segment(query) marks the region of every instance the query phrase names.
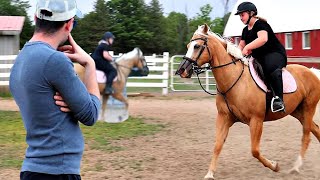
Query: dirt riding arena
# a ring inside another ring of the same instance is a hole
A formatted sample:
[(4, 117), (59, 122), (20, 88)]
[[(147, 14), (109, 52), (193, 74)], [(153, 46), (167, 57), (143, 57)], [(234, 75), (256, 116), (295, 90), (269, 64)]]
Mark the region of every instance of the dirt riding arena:
[[(98, 180), (102, 179), (119, 180), (130, 180), (134, 179), (151, 180), (200, 180), (205, 176), (210, 161), (214, 143), (216, 108), (214, 98), (202, 93), (180, 94), (171, 94), (167, 97), (131, 97), (129, 102), (131, 116), (142, 117), (149, 123), (165, 124), (165, 130), (151, 136), (146, 136), (114, 142), (117, 146), (125, 147), (123, 151), (108, 154), (95, 150), (86, 149), (82, 166), (83, 172), (81, 177), (85, 180)], [(320, 179), (320, 148), (319, 143), (313, 136), (300, 174), (288, 174), (287, 172), (293, 165), (299, 153), (302, 134), (302, 128), (299, 122), (290, 116), (280, 121), (265, 123), (261, 145), (261, 152), (268, 158), (279, 162), (281, 169), (279, 173), (272, 172), (251, 156), (249, 129), (246, 125), (238, 123), (232, 127), (219, 159), (218, 166), (217, 179), (240, 180), (256, 179), (263, 180), (316, 180)], [(0, 172), (0, 179), (18, 179), (19, 170), (5, 170)], [(0, 109), (16, 110), (16, 106), (12, 100), (0, 100)], [(320, 124), (318, 111), (315, 121)]]

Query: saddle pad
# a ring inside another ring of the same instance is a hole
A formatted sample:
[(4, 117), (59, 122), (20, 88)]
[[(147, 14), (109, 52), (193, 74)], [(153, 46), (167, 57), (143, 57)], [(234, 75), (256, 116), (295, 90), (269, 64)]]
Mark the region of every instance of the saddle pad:
[(99, 70), (96, 70), (97, 82), (100, 83), (106, 83), (107, 79), (104, 72)]
[[(96, 70), (97, 82), (100, 83), (106, 83), (107, 79), (107, 77), (106, 77), (104, 72), (99, 70)], [(118, 80), (117, 78), (119, 77), (115, 77), (113, 81), (114, 82)]]
[[(297, 89), (297, 85), (295, 80), (291, 73), (284, 68), (282, 69), (283, 87), (283, 93), (292, 93), (296, 91)], [(256, 71), (253, 66), (253, 62), (254, 58), (250, 58), (249, 61), (249, 67), (250, 73), (253, 79), (259, 88), (266, 92), (271, 91), (267, 89), (267, 87), (264, 82), (258, 75)]]

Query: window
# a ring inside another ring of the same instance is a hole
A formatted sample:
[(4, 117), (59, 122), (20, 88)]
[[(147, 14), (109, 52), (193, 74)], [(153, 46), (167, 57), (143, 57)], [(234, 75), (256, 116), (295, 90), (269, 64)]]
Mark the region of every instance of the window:
[(292, 46), (292, 33), (286, 33), (285, 36), (285, 48), (289, 50), (293, 49)]
[(310, 42), (310, 32), (308, 31), (304, 32), (302, 34), (302, 42), (303, 44), (302, 45), (303, 49), (311, 49)]
[(234, 37), (234, 43), (235, 45), (239, 45), (240, 42), (239, 37)]

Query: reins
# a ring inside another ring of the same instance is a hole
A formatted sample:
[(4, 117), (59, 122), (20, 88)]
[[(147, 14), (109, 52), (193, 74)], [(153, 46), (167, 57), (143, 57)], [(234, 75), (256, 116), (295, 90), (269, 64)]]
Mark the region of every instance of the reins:
[[(235, 114), (232, 110), (228, 102), (227, 97), (227, 93), (231, 91), (232, 89), (238, 82), (241, 78), (244, 72), (245, 66), (241, 59), (234, 60), (233, 58), (231, 62), (222, 65), (216, 66), (211, 66), (211, 65), (204, 67), (199, 67), (197, 62), (198, 60), (201, 56), (205, 48), (206, 49), (208, 50), (209, 57), (211, 57), (211, 54), (207, 44), (208, 40), (207, 38), (197, 38), (195, 39), (190, 40), (193, 41), (200, 40), (204, 41), (204, 43), (201, 47), (201, 49), (196, 59), (197, 60), (194, 60), (188, 57), (184, 57), (182, 58), (190, 62), (195, 73), (196, 73), (199, 84), (204, 92), (205, 92), (210, 95), (214, 96), (220, 94), (224, 99), (228, 108), (228, 109), (235, 118), (235, 119), (239, 121), (240, 120)], [(213, 70), (221, 68), (228, 66), (232, 64), (236, 65), (236, 64), (239, 60), (242, 65), (242, 70), (239, 76), (235, 82), (224, 92), (220, 91), (217, 86), (216, 89), (217, 89), (217, 93), (212, 93), (206, 90), (203, 86), (200, 80), (199, 75), (207, 71), (208, 70)], [(210, 62), (212, 59), (209, 60), (209, 61)]]
[[(197, 76), (197, 78), (202, 89), (208, 94), (213, 96), (218, 94), (225, 95), (235, 86), (242, 76), (244, 72), (244, 64), (240, 59), (236, 61), (233, 61), (229, 63), (222, 65), (213, 67), (209, 66), (201, 68), (198, 67), (193, 65), (193, 69)], [(206, 90), (203, 86), (200, 80), (199, 75), (207, 71), (208, 70), (212, 70), (220, 68), (225, 67), (231, 64), (236, 64), (237, 61), (240, 61), (243, 67), (241, 73), (237, 79), (229, 89), (224, 92), (222, 92), (217, 88), (217, 92), (219, 93), (211, 93)]]

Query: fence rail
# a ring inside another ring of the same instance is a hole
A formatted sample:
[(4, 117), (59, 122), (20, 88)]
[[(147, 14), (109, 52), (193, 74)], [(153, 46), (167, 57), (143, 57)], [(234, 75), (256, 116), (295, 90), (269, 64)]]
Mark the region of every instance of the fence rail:
[(16, 55), (9, 55), (5, 56), (0, 56), (0, 86), (7, 86), (9, 85), (10, 69), (12, 68), (14, 61), (16, 57)]
[[(127, 84), (127, 87), (147, 87), (162, 88), (162, 92), (163, 96), (168, 94), (169, 81), (168, 83), (169, 75), (169, 53), (164, 51), (163, 55), (144, 56), (148, 65), (150, 73), (148, 76), (144, 77), (129, 77), (129, 80), (134, 78), (135, 82), (130, 82), (130, 80)], [(12, 55), (8, 56), (0, 56), (0, 86), (8, 86), (9, 84), (10, 70), (13, 66), (16, 55)], [(156, 80), (160, 81), (161, 79), (161, 82), (145, 82), (145, 80)], [(120, 55), (122, 54), (117, 55), (114, 55), (116, 57)], [(113, 52), (111, 53), (113, 56)]]
[[(145, 56), (150, 72), (149, 76), (143, 77), (129, 77), (129, 82), (127, 83), (127, 87), (135, 87), (140, 88), (144, 87), (149, 88), (162, 88), (162, 94), (164, 95), (168, 94), (169, 82), (170, 77), (170, 87), (172, 91), (203, 91), (201, 90), (195, 76), (189, 80), (183, 80), (174, 74), (178, 65), (183, 57), (182, 55), (176, 55), (169, 58), (169, 53), (165, 52), (163, 55), (159, 55)], [(16, 55), (11, 55), (7, 56), (0, 56), (0, 86), (9, 86), (10, 69), (12, 68)], [(296, 63), (304, 65), (308, 67), (313, 67), (320, 68), (320, 58), (288, 58), (288, 63)], [(215, 90), (215, 85), (214, 78), (211, 73), (212, 72), (207, 71), (200, 78), (205, 89), (213, 91)], [(158, 82), (147, 82), (147, 80), (154, 80)], [(192, 86), (197, 86), (197, 89), (189, 88)], [(131, 79), (135, 82), (130, 82)], [(114, 55), (115, 57), (121, 55)], [(170, 63), (170, 68), (168, 67)], [(113, 55), (113, 52), (110, 53)]]

